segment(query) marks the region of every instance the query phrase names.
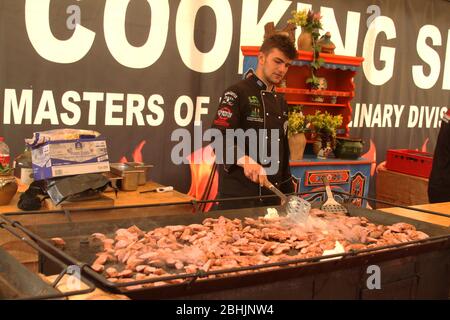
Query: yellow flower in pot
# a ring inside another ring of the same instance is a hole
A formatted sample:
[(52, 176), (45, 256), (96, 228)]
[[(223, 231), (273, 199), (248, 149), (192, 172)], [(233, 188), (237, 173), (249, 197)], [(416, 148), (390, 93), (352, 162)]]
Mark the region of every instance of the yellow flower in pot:
[(4, 166), (0, 163), (0, 205), (5, 205), (9, 204), (11, 200), (14, 196), (17, 191), (18, 187), (15, 177), (11, 175), (12, 169), (9, 165)]
[(289, 113), (288, 122), (288, 137), (290, 153), (290, 160), (302, 160), (304, 152), (306, 145), (306, 140), (305, 133), (308, 129), (308, 124), (305, 117), (301, 111), (301, 107), (297, 106)]
[(314, 144), (313, 149), (316, 154), (318, 158), (323, 159), (327, 158), (335, 146), (336, 130), (342, 125), (343, 119), (342, 115), (332, 115), (327, 112), (323, 113), (318, 111), (313, 115), (306, 115), (307, 122), (310, 122), (312, 130), (317, 134), (318, 141)]
[(322, 25), (320, 12), (315, 13), (314, 11), (305, 9), (300, 11), (291, 11), (292, 18), (288, 20), (288, 23), (292, 23), (300, 27), (301, 27), (302, 33), (298, 39), (297, 46), (298, 50), (313, 51), (315, 43), (318, 39), (319, 35), (319, 31), (318, 30), (322, 29)]

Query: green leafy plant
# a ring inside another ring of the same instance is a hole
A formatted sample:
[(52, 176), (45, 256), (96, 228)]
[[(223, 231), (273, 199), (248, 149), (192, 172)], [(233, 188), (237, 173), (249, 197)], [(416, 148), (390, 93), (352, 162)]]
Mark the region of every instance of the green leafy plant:
[(311, 77), (307, 78), (306, 83), (307, 84), (309, 85), (311, 89), (318, 89), (320, 85), (320, 80), (315, 74), (313, 70), (311, 73)]
[(317, 89), (319, 86), (319, 81), (317, 78), (316, 73), (324, 63), (323, 59), (319, 57), (320, 52), (321, 48), (318, 42), (320, 34), (319, 31), (323, 29), (320, 12), (316, 12), (309, 10), (304, 9), (300, 11), (292, 11), (292, 18), (287, 21), (301, 27), (304, 30), (311, 33), (312, 37), (313, 56), (313, 60), (310, 65), (311, 69), (311, 76), (306, 80), (306, 84), (308, 84), (311, 89)]
[(10, 174), (10, 173), (12, 169), (8, 164), (4, 166), (0, 163), (0, 175), (6, 175)]
[(320, 12), (316, 13), (313, 12), (315, 11), (303, 9), (305, 10), (297, 11), (295, 10), (291, 12), (292, 16), (292, 18), (288, 20), (288, 23), (292, 23), (303, 28), (307, 31), (309, 32), (313, 32), (318, 29), (322, 29), (322, 26)]
[(323, 113), (318, 111), (313, 115), (306, 115), (306, 121), (310, 123), (312, 129), (319, 137), (322, 143), (322, 148), (326, 148), (328, 142), (330, 142), (333, 149), (335, 145), (336, 131), (342, 124), (343, 120), (342, 115), (332, 115), (327, 112)]
[(289, 137), (296, 134), (301, 133), (308, 131), (308, 127), (309, 123), (306, 121), (306, 117), (303, 114), (300, 106), (297, 106), (293, 107), (291, 112), (289, 112), (288, 119), (288, 135)]

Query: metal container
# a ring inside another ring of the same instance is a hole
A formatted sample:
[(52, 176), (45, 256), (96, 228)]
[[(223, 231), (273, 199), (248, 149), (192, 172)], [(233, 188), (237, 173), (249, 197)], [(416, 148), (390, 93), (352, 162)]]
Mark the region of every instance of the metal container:
[(137, 190), (139, 183), (139, 175), (144, 174), (144, 170), (139, 169), (135, 169), (134, 167), (129, 165), (125, 163), (114, 163), (110, 165), (110, 171), (114, 174), (122, 177), (122, 179), (116, 182), (121, 191), (133, 191)]
[(153, 167), (153, 165), (145, 165), (144, 163), (140, 162), (126, 162), (127, 165), (132, 167), (137, 170), (143, 170), (143, 172), (141, 173), (139, 173), (138, 180), (138, 185), (145, 185), (147, 181), (147, 178), (149, 169)]
[[(97, 285), (111, 292), (124, 294), (135, 299), (163, 299), (167, 298), (190, 299), (346, 299), (401, 298), (405, 299), (438, 298), (447, 298), (449, 290), (450, 268), (450, 233), (448, 228), (376, 211), (347, 205), (351, 216), (365, 217), (374, 223), (388, 225), (398, 222), (405, 222), (430, 235), (428, 239), (335, 255), (342, 258), (335, 260), (325, 260), (319, 257), (282, 262), (269, 265), (278, 268), (266, 269), (261, 265), (193, 274), (175, 274), (172, 278), (183, 279), (183, 283), (154, 286), (133, 290), (124, 290), (124, 286), (159, 280), (150, 279), (127, 283), (111, 283), (103, 276), (88, 269), (88, 275)], [(160, 226), (199, 223), (206, 217), (202, 215), (168, 215), (164, 206), (159, 204), (160, 214), (146, 215), (146, 207), (104, 209), (95, 211), (95, 216), (112, 215), (122, 217), (137, 210), (143, 216), (130, 218), (107, 220), (96, 222), (69, 222), (64, 224), (30, 227), (27, 232), (37, 243), (52, 251), (55, 255), (71, 264), (86, 263), (91, 264), (95, 259), (99, 248), (82, 246), (82, 241), (95, 231), (110, 235), (118, 229), (135, 225), (144, 230), (151, 230)], [(266, 208), (248, 208), (235, 210), (211, 212), (208, 216), (214, 218), (224, 216), (231, 219), (260, 216), (266, 214)], [(370, 274), (368, 270), (374, 264), (382, 270), (381, 290), (372, 290), (366, 285)], [(63, 237), (67, 244), (63, 252), (54, 247), (48, 247), (43, 240), (56, 236)], [(40, 256), (41, 273), (53, 272), (50, 261)], [(213, 274), (221, 276), (207, 279), (204, 277)], [(236, 274), (228, 274), (237, 271), (252, 271)]]

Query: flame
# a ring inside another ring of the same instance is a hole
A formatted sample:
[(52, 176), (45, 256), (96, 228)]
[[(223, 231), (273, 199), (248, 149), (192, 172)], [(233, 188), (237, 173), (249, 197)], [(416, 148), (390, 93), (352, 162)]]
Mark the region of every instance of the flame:
[(380, 170), (386, 170), (386, 161), (384, 161), (380, 163), (376, 168), (376, 173), (378, 174)]
[(146, 140), (142, 140), (135, 149), (133, 153), (132, 152), (133, 160), (134, 162), (138, 162), (143, 163), (143, 161), (142, 150), (145, 144), (146, 144)]
[[(215, 155), (211, 146), (206, 146), (208, 147), (198, 149), (186, 158), (189, 160), (191, 173), (191, 186), (188, 195), (200, 200), (212, 200), (216, 198), (218, 191), (218, 174), (217, 170), (215, 171), (212, 183), (208, 191), (208, 184), (215, 162)], [(208, 212), (212, 207), (214, 203), (208, 203), (205, 207), (204, 212)]]
[[(142, 140), (136, 147), (133, 152), (132, 154), (133, 162), (138, 162), (143, 163), (144, 161), (143, 162), (142, 150), (145, 144), (146, 144), (146, 140)], [(119, 163), (122, 163), (129, 162), (126, 156), (122, 156), (119, 161)]]
[(427, 145), (429, 141), (429, 138), (427, 138), (423, 144), (421, 150), (423, 152), (427, 152)]
[(371, 138), (370, 141), (370, 146), (369, 151), (362, 156), (362, 157), (373, 161), (372, 165), (371, 166), (371, 176), (374, 176), (374, 174), (376, 170), (376, 146), (372, 140)]

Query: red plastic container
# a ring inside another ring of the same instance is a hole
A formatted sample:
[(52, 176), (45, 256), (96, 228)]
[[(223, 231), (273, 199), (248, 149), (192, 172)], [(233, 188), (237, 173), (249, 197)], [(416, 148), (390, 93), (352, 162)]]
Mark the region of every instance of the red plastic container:
[(386, 168), (389, 170), (411, 175), (427, 178), (429, 178), (431, 171), (433, 159), (433, 155), (431, 153), (416, 151), (417, 150), (399, 149), (395, 150), (390, 148), (387, 152), (386, 163)]

